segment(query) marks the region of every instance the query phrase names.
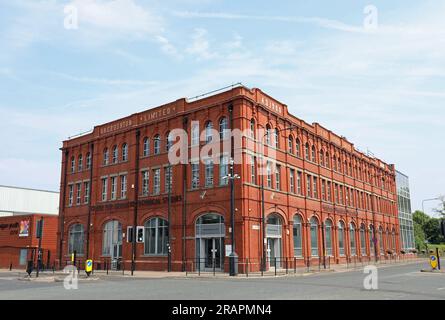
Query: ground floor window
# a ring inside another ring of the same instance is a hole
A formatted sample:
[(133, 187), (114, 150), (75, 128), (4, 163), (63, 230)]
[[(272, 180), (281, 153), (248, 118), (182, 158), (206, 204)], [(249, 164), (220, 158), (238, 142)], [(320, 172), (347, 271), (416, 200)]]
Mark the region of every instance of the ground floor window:
[(76, 252), (77, 255), (81, 255), (84, 254), (84, 228), (82, 224), (75, 224), (70, 227), (69, 231), (68, 252), (70, 254)]
[(355, 226), (352, 222), (350, 225), (350, 247), (351, 255), (354, 256), (357, 254), (356, 249), (356, 237)]
[(145, 249), (145, 254), (154, 255), (168, 255), (168, 250), (167, 246), (168, 242), (168, 221), (164, 219), (160, 218), (152, 218), (145, 223), (145, 239), (144, 243)]
[(294, 217), (293, 230), (294, 250), (294, 256), (296, 257), (300, 257), (303, 255), (302, 252), (302, 225), (301, 218), (298, 214)]
[(325, 229), (326, 245), (326, 249), (328, 257), (333, 255), (332, 242), (332, 221), (328, 219), (325, 224)]
[(121, 223), (116, 220), (113, 220), (106, 223), (104, 227), (103, 234), (103, 247), (102, 254), (105, 256), (112, 256), (112, 258), (119, 258), (122, 254), (122, 228)]
[(310, 225), (311, 245), (311, 255), (314, 256), (318, 257), (319, 256), (318, 243), (318, 222), (317, 218), (313, 217), (312, 217), (310, 221)]

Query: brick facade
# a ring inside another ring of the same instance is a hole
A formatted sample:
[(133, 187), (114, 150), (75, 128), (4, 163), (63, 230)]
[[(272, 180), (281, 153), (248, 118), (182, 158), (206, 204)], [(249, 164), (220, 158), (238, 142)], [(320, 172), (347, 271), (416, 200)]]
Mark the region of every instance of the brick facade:
[[(36, 236), (36, 225), (38, 220), (43, 216), (44, 224), (42, 242), (41, 247), (43, 251), (42, 259), (45, 266), (52, 266), (56, 257), (56, 245), (58, 225), (58, 216), (32, 214), (34, 215), (24, 215), (0, 217), (0, 268), (8, 268), (12, 265), (13, 268), (25, 268), (26, 266), (20, 259), (20, 254), (21, 250), (25, 250), (26, 260), (32, 259), (36, 262), (38, 244), (39, 240)], [(29, 227), (27, 235), (20, 234), (20, 226), (21, 222), (29, 222)]]
[[(382, 256), (400, 251), (394, 167), (357, 151), (352, 143), (315, 123), (311, 125), (288, 113), (288, 107), (259, 90), (237, 87), (230, 90), (193, 101), (183, 99), (103, 125), (96, 126), (91, 133), (64, 141), (62, 149), (62, 176), (61, 181), (58, 250), (61, 264), (69, 258), (69, 232), (71, 227), (80, 224), (84, 230), (81, 260), (87, 255), (97, 262), (105, 262), (111, 258), (103, 249), (105, 223), (114, 220), (119, 221), (123, 234), (121, 258), (128, 270), (132, 257), (132, 244), (126, 241), (127, 226), (133, 226), (136, 215), (136, 226), (142, 226), (153, 217), (168, 219), (168, 192), (165, 182), (165, 172), (169, 163), (165, 138), (172, 129), (185, 128), (190, 136), (192, 121), (198, 121), (202, 132), (208, 121), (212, 121), (214, 129), (218, 130), (219, 122), (224, 118), (230, 123), (229, 107), (233, 107), (232, 126), (246, 132), (233, 151), (242, 157), (242, 164), (236, 163), (233, 171), (241, 176), (235, 182), (235, 242), (240, 261), (259, 261), (264, 254), (271, 254), (264, 245), (264, 230), (269, 230), (262, 217), (278, 216), (280, 235), (275, 235), (279, 242), (269, 241), (277, 258), (296, 258), (303, 264), (303, 258), (319, 259), (311, 254), (311, 222), (318, 221), (312, 227), (317, 237), (318, 255), (323, 257), (323, 250), (332, 255), (331, 262), (340, 263), (354, 255), (351, 245), (351, 235), (355, 235), (355, 255), (369, 257), (376, 251), (370, 249), (370, 226), (375, 226), (377, 255)], [(199, 166), (199, 186), (192, 188), (192, 165), (173, 165), (170, 216), (170, 241), (173, 270), (195, 269), (197, 252), (196, 221), (206, 213), (214, 213), (224, 217), (225, 235), (220, 251), (230, 243), (230, 187), (220, 181), (218, 164), (214, 165), (213, 186), (206, 188), (206, 166), (202, 162)], [(167, 254), (146, 254), (145, 243), (136, 243), (136, 269), (167, 270)], [(259, 159), (267, 159), (271, 154), (271, 177), (259, 174), (267, 171), (267, 167), (258, 165)], [(327, 247), (326, 221), (332, 223), (332, 252)], [(294, 231), (302, 233), (301, 249), (294, 250)], [(154, 184), (156, 169), (160, 169), (160, 191), (155, 195)], [(144, 193), (143, 171), (149, 171), (148, 195)], [(361, 252), (360, 231), (362, 224), (365, 229), (365, 252)], [(102, 181), (108, 178), (106, 200), (102, 201)], [(126, 195), (121, 199), (122, 175), (126, 177)], [(158, 134), (160, 138), (160, 153), (155, 155), (155, 138)], [(112, 200), (112, 177), (116, 177), (116, 198)], [(340, 225), (343, 227), (344, 248), (339, 247)], [(383, 250), (380, 250), (379, 228), (383, 230)], [(113, 163), (113, 146), (118, 148), (117, 162)], [(301, 229), (295, 231), (297, 217), (301, 218)], [(259, 148), (267, 139), (273, 147)], [(267, 128), (271, 130), (269, 139), (261, 132)], [(148, 155), (144, 141), (147, 137), (150, 141)], [(254, 173), (249, 162), (253, 156), (255, 160)], [(274, 129), (278, 130), (279, 142), (275, 142)], [(108, 150), (108, 163), (104, 163), (104, 152)], [(85, 199), (87, 187), (85, 183), (89, 184), (89, 199)], [(79, 204), (77, 200), (77, 188), (81, 186)], [(88, 152), (91, 157), (91, 166), (87, 165)], [(126, 159), (122, 157), (126, 147), (128, 155)], [(297, 179), (299, 171), (301, 175), (300, 188)], [(331, 185), (328, 199), (328, 180)], [(82, 165), (79, 169), (79, 155)], [(308, 188), (308, 174), (311, 180)], [(201, 141), (201, 149), (206, 144)], [(280, 174), (276, 174), (277, 164)], [(290, 176), (294, 172), (293, 183)]]

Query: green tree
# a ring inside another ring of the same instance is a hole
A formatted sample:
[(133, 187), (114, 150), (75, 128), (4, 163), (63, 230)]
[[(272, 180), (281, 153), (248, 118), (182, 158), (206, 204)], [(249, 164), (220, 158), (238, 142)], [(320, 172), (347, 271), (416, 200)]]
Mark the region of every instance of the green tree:
[(440, 219), (433, 218), (421, 211), (418, 210), (413, 213), (413, 219), (416, 247), (421, 250), (425, 246), (424, 241), (428, 240), (429, 243), (434, 244), (439, 244), (445, 241), (444, 237), (441, 235), (440, 228)]

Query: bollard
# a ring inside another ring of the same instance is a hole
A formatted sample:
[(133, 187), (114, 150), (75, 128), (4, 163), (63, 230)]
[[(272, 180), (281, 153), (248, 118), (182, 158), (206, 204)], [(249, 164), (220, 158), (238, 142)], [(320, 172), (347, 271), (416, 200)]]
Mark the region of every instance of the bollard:
[(275, 272), (275, 276), (277, 276), (277, 259), (275, 256), (274, 261), (274, 266)]
[(12, 263), (10, 263), (9, 271), (12, 271)]
[(249, 275), (249, 258), (246, 258), (246, 277), (250, 276)]
[(213, 268), (213, 276), (215, 276), (216, 266), (216, 262), (215, 258), (212, 258)]

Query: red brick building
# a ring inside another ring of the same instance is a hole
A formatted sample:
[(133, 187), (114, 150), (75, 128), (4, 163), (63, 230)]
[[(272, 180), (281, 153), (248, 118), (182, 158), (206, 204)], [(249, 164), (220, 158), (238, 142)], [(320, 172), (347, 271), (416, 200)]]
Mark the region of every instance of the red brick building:
[(36, 230), (37, 222), (43, 217), (43, 235), (41, 244), (42, 256), (42, 263), (46, 266), (52, 267), (57, 254), (56, 236), (58, 228), (58, 217), (53, 215), (29, 214), (31, 215), (20, 215), (0, 217), (0, 268), (7, 268), (24, 269), (28, 260), (33, 260), (36, 266), (37, 260), (37, 252), (39, 240), (36, 236)]
[[(331, 263), (340, 263), (352, 258), (367, 259), (376, 254), (381, 257), (400, 252), (394, 166), (359, 152), (351, 142), (316, 123), (311, 125), (288, 113), (287, 106), (259, 90), (241, 86), (192, 101), (183, 99), (98, 126), (90, 133), (63, 142), (62, 150), (62, 169), (58, 241), (59, 260), (63, 263), (75, 249), (80, 259), (91, 258), (98, 263), (118, 259), (129, 269), (133, 255), (132, 243), (128, 242), (128, 227), (139, 226), (144, 230), (140, 243), (135, 243), (135, 269), (166, 270), (170, 244), (172, 270), (208, 269), (227, 269), (226, 253), (230, 250), (231, 227), (230, 191), (227, 176), (230, 156), (242, 157), (241, 163), (235, 163), (233, 171), (241, 177), (235, 181), (235, 249), (240, 261), (260, 261), (264, 254), (270, 262), (277, 258), (279, 268), (285, 259), (294, 259), (301, 264), (329, 256)], [(198, 132), (202, 135), (198, 150), (213, 144), (223, 144), (227, 139), (225, 128), (240, 129), (245, 133), (229, 151), (214, 155), (221, 160), (219, 164), (203, 159), (196, 160), (191, 147), (186, 148), (190, 163), (170, 166), (167, 150), (172, 147), (167, 138), (173, 129), (185, 129), (188, 134), (188, 146), (195, 146)], [(258, 270), (259, 263), (252, 263), (250, 270)], [(222, 141), (210, 133), (214, 128)], [(172, 189), (169, 198), (168, 185)]]

